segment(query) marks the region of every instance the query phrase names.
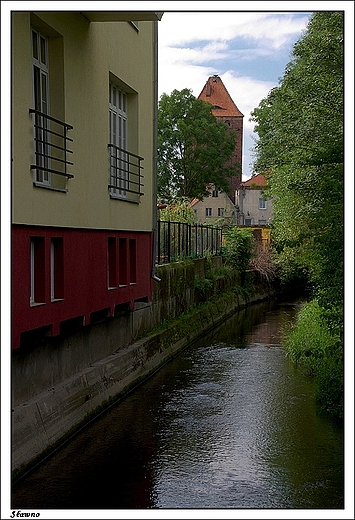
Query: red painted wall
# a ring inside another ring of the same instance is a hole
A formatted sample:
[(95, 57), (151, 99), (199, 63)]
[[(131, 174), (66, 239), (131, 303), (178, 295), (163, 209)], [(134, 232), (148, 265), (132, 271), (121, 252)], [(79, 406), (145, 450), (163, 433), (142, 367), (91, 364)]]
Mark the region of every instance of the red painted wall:
[[(52, 335), (59, 335), (61, 322), (73, 318), (85, 316), (85, 325), (90, 324), (90, 313), (108, 309), (108, 315), (114, 315), (116, 305), (127, 304), (131, 310), (136, 300), (151, 301), (153, 284), (151, 279), (152, 261), (152, 233), (140, 232), (129, 232), (39, 227), (14, 225), (12, 229), (12, 349), (20, 348), (21, 333), (50, 325)], [(44, 251), (44, 275), (43, 279), (44, 289), (43, 304), (34, 306), (30, 304), (30, 288), (31, 284), (30, 265), (30, 242), (32, 237), (43, 237)], [(63, 300), (51, 301), (51, 240), (59, 238), (59, 261), (57, 268), (61, 273), (56, 273)], [(117, 287), (109, 288), (109, 264), (111, 272), (116, 264), (117, 272), (110, 275), (111, 284), (116, 279)]]

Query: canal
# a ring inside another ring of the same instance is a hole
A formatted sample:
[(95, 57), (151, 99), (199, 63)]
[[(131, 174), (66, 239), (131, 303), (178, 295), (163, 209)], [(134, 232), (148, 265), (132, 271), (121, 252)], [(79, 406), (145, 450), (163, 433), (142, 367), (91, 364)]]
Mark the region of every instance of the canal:
[(343, 473), (343, 428), (316, 414), (313, 382), (289, 361), (281, 344), (280, 329), (294, 317), (302, 302), (297, 300), (258, 304), (240, 312), (184, 351), (138, 388), (95, 420), (45, 462), (13, 486), (11, 508), (16, 509), (103, 509), (175, 508), (322, 509), (340, 509), (344, 508)]

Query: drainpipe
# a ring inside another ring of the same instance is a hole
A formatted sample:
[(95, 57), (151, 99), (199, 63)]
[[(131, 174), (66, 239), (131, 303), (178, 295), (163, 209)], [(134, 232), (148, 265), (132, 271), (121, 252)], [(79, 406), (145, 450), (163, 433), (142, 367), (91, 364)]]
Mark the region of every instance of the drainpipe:
[(154, 62), (154, 77), (153, 81), (154, 101), (153, 136), (153, 150), (154, 154), (153, 161), (153, 232), (152, 261), (152, 267), (151, 278), (157, 282), (161, 282), (161, 279), (156, 275), (155, 260), (157, 237), (157, 153), (158, 131), (158, 22), (154, 20), (154, 40), (153, 44)]

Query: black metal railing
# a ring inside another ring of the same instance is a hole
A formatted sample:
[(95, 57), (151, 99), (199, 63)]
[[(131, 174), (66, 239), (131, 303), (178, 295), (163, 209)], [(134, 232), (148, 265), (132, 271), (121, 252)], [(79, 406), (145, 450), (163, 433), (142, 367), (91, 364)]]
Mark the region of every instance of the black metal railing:
[(179, 222), (157, 221), (156, 251), (156, 263), (160, 264), (173, 262), (185, 258), (196, 258), (201, 257), (208, 252), (213, 255), (217, 255), (221, 252), (222, 244), (222, 228), (198, 224), (193, 225)]
[(74, 164), (68, 160), (68, 155), (74, 152), (68, 148), (68, 143), (73, 141), (67, 134), (69, 130), (73, 129), (73, 126), (59, 120), (37, 110), (33, 109), (29, 109), (29, 113), (34, 115), (34, 130), (35, 152), (35, 164), (31, 164), (31, 169), (36, 171), (36, 180), (39, 182), (49, 182), (49, 175), (51, 173), (69, 178), (75, 177), (68, 172), (68, 167)]
[(110, 152), (110, 182), (109, 186), (111, 193), (114, 197), (123, 198), (132, 201), (139, 201), (139, 197), (143, 195), (142, 188), (143, 187), (142, 180), (143, 177), (142, 172), (143, 168), (142, 164), (143, 158), (139, 156), (112, 144), (107, 144)]

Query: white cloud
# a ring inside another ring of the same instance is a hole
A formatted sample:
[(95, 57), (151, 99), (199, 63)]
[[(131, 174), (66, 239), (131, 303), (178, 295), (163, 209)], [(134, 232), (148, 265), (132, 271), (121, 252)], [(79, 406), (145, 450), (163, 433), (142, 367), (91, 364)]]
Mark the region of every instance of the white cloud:
[(253, 160), (251, 149), (254, 145), (254, 122), (250, 122), (251, 111), (258, 106), (260, 101), (266, 97), (275, 84), (270, 82), (256, 80), (250, 77), (239, 77), (234, 75), (233, 71), (229, 71), (220, 76), (224, 84), (232, 98), (244, 116), (243, 125), (243, 171), (244, 175), (243, 180), (249, 177), (251, 173), (251, 164)]
[[(218, 58), (218, 54), (212, 54), (210, 53), (206, 56), (195, 49), (183, 48), (178, 49), (174, 48), (163, 49), (159, 54), (159, 90), (160, 94), (164, 92), (169, 93), (175, 89), (190, 88), (195, 96), (198, 96), (209, 76), (219, 72), (215, 68), (207, 64), (213, 59)], [(270, 82), (262, 81), (246, 76), (236, 76), (234, 72), (230, 70), (220, 75), (229, 93), (234, 101), (238, 100), (238, 107), (245, 114), (254, 108), (275, 84)], [(255, 105), (255, 100), (259, 101)]]
[[(246, 176), (250, 176), (252, 159), (250, 150), (254, 144), (253, 137), (254, 124), (249, 121), (250, 113), (278, 82), (278, 77), (273, 81), (260, 80), (260, 70), (266, 69), (271, 62), (276, 62), (281, 56), (285, 61), (285, 49), (289, 50), (306, 27), (309, 16), (291, 13), (239, 12), (235, 11), (227, 12), (165, 12), (158, 25), (159, 63), (159, 76), (158, 80), (159, 96), (163, 93), (169, 94), (175, 89), (189, 88), (196, 97), (200, 94), (207, 80), (211, 75), (216, 74), (220, 76), (233, 100), (244, 115), (244, 141), (243, 172)], [(248, 74), (242, 73), (248, 65)]]
[(291, 39), (304, 28), (307, 16), (295, 17), (292, 13), (272, 14), (256, 12), (242, 12), (233, 11), (229, 12), (165, 12), (159, 26), (159, 38), (163, 40), (165, 45), (172, 46), (184, 45), (195, 42), (206, 41), (228, 41), (240, 37), (256, 41), (261, 40), (270, 47), (277, 49)]
[(194, 63), (186, 63), (180, 61), (179, 57), (173, 57), (173, 55), (171, 60), (159, 60), (158, 84), (159, 96), (163, 93), (170, 94), (174, 89), (179, 90), (186, 88), (191, 89), (196, 98), (202, 90), (203, 87), (209, 76), (213, 75), (216, 72), (210, 67), (206, 67), (198, 65)]
[[(308, 15), (296, 16), (292, 13), (276, 14), (253, 12), (233, 12), (165, 12), (159, 24), (159, 87), (160, 93), (164, 92), (169, 93), (174, 89), (191, 88), (195, 95), (199, 94), (208, 76), (216, 73), (220, 75), (224, 71), (215, 70), (219, 60), (233, 59), (235, 63), (250, 62), (263, 58), (275, 59), (275, 53), (282, 47), (294, 42), (306, 26)], [(250, 92), (249, 101), (245, 100), (245, 110), (250, 110), (250, 104), (254, 108), (259, 102), (261, 98), (257, 96), (258, 101), (255, 105), (255, 95), (265, 91), (263, 82), (249, 78), (233, 78)], [(240, 88), (238, 99), (239, 103), (244, 90)], [(236, 43), (235, 38), (243, 38), (244, 42)], [(267, 83), (267, 91), (273, 86)], [(227, 73), (232, 78), (234, 73)]]
[(250, 113), (268, 93), (275, 85), (274, 83), (270, 82), (257, 80), (251, 77), (243, 76), (236, 76), (231, 70), (220, 76), (225, 86), (232, 98), (246, 118), (249, 118)]

